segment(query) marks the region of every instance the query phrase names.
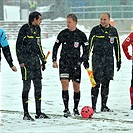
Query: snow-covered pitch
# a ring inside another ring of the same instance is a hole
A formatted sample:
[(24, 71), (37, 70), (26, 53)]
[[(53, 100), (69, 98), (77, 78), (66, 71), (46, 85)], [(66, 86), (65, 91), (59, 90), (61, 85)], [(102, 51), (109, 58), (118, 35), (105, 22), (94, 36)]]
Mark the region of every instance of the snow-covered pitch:
[[(2, 54), (2, 62), (1, 83), (1, 87), (0, 91), (1, 95), (0, 120), (0, 132), (3, 133), (68, 133), (66, 132), (73, 133), (114, 133), (112, 132), (121, 133), (133, 133), (133, 113), (130, 109), (130, 102), (129, 91), (131, 76), (131, 61), (127, 60), (123, 53), (121, 48), (122, 58), (122, 66), (119, 72), (115, 69), (114, 80), (110, 84), (110, 91), (107, 105), (115, 112), (102, 112), (96, 113), (89, 119), (76, 118), (72, 115), (72, 117), (68, 118), (64, 118), (63, 115), (64, 106), (62, 100), (61, 92), (62, 90), (61, 85), (59, 80), (58, 69), (52, 68), (52, 64), (51, 53), (48, 58), (46, 66), (46, 70), (43, 72), (42, 87), (42, 111), (50, 116), (50, 119), (39, 119), (34, 122), (26, 121), (22, 120), (23, 116), (22, 100), (21, 96), (22, 90), (22, 83), (20, 69), (17, 60), (15, 50), (15, 40), (9, 40), (9, 44), (11, 48), (12, 55), (14, 63), (17, 67), (18, 71), (14, 72), (10, 69)], [(86, 71), (82, 65), (82, 70), (81, 93), (81, 98), (79, 106), (79, 110), (81, 110), (83, 106), (91, 106), (91, 84), (88, 76)], [(45, 54), (49, 51), (53, 52), (52, 51), (53, 46), (56, 39), (56, 36), (50, 38), (42, 40), (43, 50)], [(34, 88), (33, 89), (33, 83), (29, 95), (29, 111), (34, 118), (35, 112)], [(73, 109), (73, 91), (72, 84), (70, 81), (69, 93), (70, 95), (69, 106), (71, 113)], [(101, 103), (101, 98), (99, 94), (97, 106), (97, 111), (100, 111)], [(127, 35), (122, 35), (124, 36), (120, 36), (120, 43), (124, 40)]]

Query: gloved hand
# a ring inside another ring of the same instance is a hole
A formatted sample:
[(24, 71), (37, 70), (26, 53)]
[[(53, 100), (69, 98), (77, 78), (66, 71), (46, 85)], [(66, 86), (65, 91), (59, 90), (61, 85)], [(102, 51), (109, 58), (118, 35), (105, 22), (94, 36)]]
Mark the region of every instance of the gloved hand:
[(83, 63), (83, 64), (86, 70), (87, 67), (88, 69), (89, 67), (89, 63), (90, 62), (86, 61), (84, 62)]
[(82, 58), (79, 58), (78, 63), (77, 61), (77, 65), (81, 65), (83, 61)]
[(121, 67), (121, 61), (118, 62), (117, 60), (117, 71), (119, 71)]
[(46, 61), (42, 61), (42, 70), (43, 72), (46, 68), (45, 65), (47, 62)]

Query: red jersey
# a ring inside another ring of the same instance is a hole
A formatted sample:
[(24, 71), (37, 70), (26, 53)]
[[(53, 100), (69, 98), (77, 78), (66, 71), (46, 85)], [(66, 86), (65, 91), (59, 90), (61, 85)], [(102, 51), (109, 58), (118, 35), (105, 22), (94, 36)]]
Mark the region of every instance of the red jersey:
[[(126, 57), (128, 58), (126, 59), (132, 60), (133, 52), (133, 33), (132, 31), (124, 41), (122, 44), (122, 47)], [(132, 55), (129, 54), (128, 50), (128, 46), (129, 46), (132, 45)]]

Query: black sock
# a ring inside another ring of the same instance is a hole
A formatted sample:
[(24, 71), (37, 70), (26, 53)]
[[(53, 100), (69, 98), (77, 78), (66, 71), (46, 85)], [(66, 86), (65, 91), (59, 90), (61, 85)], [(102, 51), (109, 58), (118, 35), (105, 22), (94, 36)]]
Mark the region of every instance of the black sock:
[(77, 109), (78, 107), (78, 106), (80, 99), (80, 91), (78, 92), (74, 92), (74, 109)]
[(65, 109), (69, 109), (68, 108), (69, 97), (68, 90), (62, 90), (62, 97), (65, 108)]
[(22, 92), (22, 100), (23, 106), (24, 114), (28, 114), (28, 92)]

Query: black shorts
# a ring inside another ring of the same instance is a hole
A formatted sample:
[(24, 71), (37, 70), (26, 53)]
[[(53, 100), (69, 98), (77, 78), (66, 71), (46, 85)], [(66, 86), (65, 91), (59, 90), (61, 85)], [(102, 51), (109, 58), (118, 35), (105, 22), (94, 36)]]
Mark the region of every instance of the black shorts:
[(77, 60), (76, 61), (72, 60), (61, 60), (60, 58), (59, 65), (59, 72), (60, 80), (63, 79), (68, 79), (70, 82), (70, 80), (80, 83), (81, 81), (81, 65), (78, 65)]
[(25, 64), (25, 67), (21, 67), (22, 80), (29, 80), (38, 79), (42, 79), (42, 75), (41, 70), (39, 58), (37, 56), (35, 57), (31, 57), (25, 61), (27, 62), (23, 63)]
[(92, 62), (93, 74), (96, 82), (98, 83), (102, 83), (108, 80), (113, 80), (114, 74), (114, 60), (113, 56), (109, 57), (110, 56), (103, 56), (95, 54), (93, 54), (92, 57)]

